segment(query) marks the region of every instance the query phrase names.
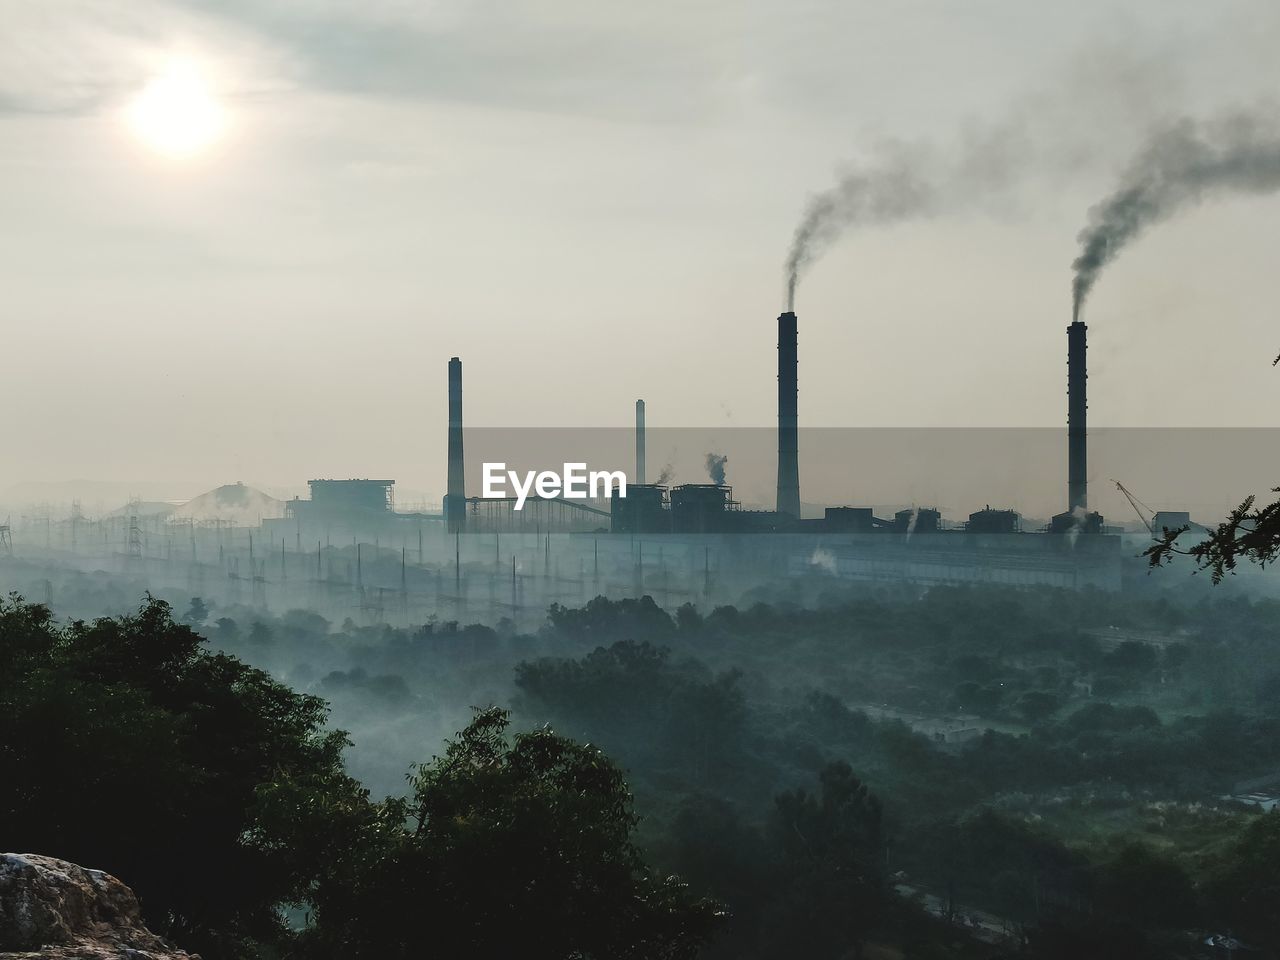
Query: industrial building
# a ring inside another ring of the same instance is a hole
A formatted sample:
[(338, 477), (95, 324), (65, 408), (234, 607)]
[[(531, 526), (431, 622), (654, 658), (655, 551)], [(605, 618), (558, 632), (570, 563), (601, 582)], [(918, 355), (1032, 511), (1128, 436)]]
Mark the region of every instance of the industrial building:
[(441, 518), (438, 514), (414, 512), (399, 512), (394, 509), (394, 480), (354, 478), (350, 479), (314, 479), (309, 481), (310, 499), (296, 498), (285, 502), (285, 517), (279, 520), (263, 521), (263, 527), (269, 534), (292, 534), (295, 541), (338, 538), (368, 535), (376, 537), (394, 532), (405, 534), (409, 529), (429, 531), (439, 527)]
[(308, 482), (311, 496), (309, 500), (295, 499), (287, 503), (290, 515), (303, 518), (322, 517), (366, 513), (374, 516), (392, 511), (394, 505), (393, 490), (395, 480), (349, 479), (344, 480), (324, 479), (313, 479)]
[[(625, 497), (615, 492), (611, 502), (611, 529), (613, 533), (636, 534), (807, 533), (812, 534), (863, 534), (876, 533), (924, 536), (945, 533), (1012, 535), (1023, 533), (1022, 518), (1013, 510), (988, 506), (969, 515), (966, 523), (945, 530), (939, 510), (929, 507), (897, 511), (892, 519), (877, 518), (871, 508), (850, 506), (826, 507), (822, 519), (801, 518), (798, 443), (798, 323), (796, 313), (787, 310), (777, 320), (778, 445), (776, 511), (744, 511), (726, 484), (649, 485), (643, 481), (645, 441), (644, 401), (636, 401), (636, 462), (639, 482), (627, 485)], [(1102, 515), (1087, 510), (1087, 418), (1086, 326), (1076, 318), (1068, 328), (1068, 509), (1054, 517), (1043, 533), (1102, 534)]]
[[(727, 483), (646, 483), (646, 401), (635, 403), (635, 472), (630, 483), (606, 502), (590, 503), (530, 495), (517, 511), (515, 498), (468, 497), (466, 486), (461, 358), (448, 361), (447, 488), (441, 513), (413, 515), (419, 529), (480, 536), (613, 533), (631, 538), (658, 536), (676, 552), (699, 542), (720, 552), (747, 549), (757, 559), (739, 558), (738, 563), (759, 566), (758, 574), (780, 575), (798, 564), (805, 567), (817, 544), (830, 559), (830, 571), (842, 576), (949, 582), (995, 578), (1006, 582), (1118, 583), (1119, 539), (1105, 534), (1100, 514), (1088, 512), (1086, 327), (1077, 319), (1068, 326), (1068, 453), (1067, 508), (1042, 529), (1028, 531), (1015, 510), (989, 505), (949, 524), (935, 506), (900, 509), (881, 517), (870, 506), (828, 506), (821, 517), (802, 517), (799, 473), (798, 318), (789, 310), (777, 317), (777, 370), (778, 402), (776, 509), (745, 509)], [(310, 500), (291, 500), (286, 522), (325, 529), (382, 530), (409, 516), (394, 511), (393, 480), (312, 480)], [(1077, 534), (1088, 534), (1092, 546), (1085, 550)]]

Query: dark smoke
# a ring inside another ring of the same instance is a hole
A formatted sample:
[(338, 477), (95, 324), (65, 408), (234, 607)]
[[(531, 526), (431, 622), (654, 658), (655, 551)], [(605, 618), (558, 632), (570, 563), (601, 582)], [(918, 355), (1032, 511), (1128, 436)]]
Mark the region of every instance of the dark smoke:
[(724, 485), (726, 477), (725, 465), (728, 459), (727, 455), (722, 455), (714, 453), (708, 453), (706, 456), (706, 468), (709, 476), (712, 482), (717, 485)]
[(1173, 216), (1183, 208), (1226, 193), (1266, 194), (1280, 189), (1280, 132), (1275, 123), (1251, 115), (1239, 115), (1206, 123), (1185, 120), (1156, 134), (1139, 153), (1114, 193), (1090, 211), (1090, 223), (1080, 234), (1081, 253), (1073, 263), (1073, 313), (1076, 319), (1103, 268), (1146, 229)]
[(662, 486), (668, 484), (673, 477), (674, 473), (672, 464), (669, 463), (664, 465), (655, 481), (656, 485)]
[(786, 263), (786, 310), (794, 310), (795, 293), (800, 276), (848, 227), (858, 224), (889, 223), (926, 212), (933, 204), (936, 190), (923, 173), (918, 160), (899, 148), (879, 164), (847, 173), (831, 188), (811, 198), (800, 223), (796, 229)]

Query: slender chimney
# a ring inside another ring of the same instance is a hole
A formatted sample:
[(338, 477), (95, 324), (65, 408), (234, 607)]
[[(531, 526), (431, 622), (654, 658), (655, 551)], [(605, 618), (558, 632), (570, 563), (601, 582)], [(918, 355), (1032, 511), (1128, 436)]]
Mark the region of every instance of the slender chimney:
[(1069, 490), (1068, 510), (1087, 509), (1087, 435), (1086, 431), (1087, 409), (1086, 385), (1087, 381), (1086, 364), (1086, 325), (1076, 318), (1067, 329), (1069, 350), (1068, 357), (1068, 481)]
[(788, 311), (778, 316), (778, 453), (777, 512), (800, 519), (800, 500), (798, 458), (798, 338), (796, 313)]
[(465, 529), (466, 513), (464, 457), (463, 448), (462, 381), (462, 363), (458, 357), (452, 357), (448, 365), (448, 463), (447, 492), (444, 502), (444, 513), (449, 533), (461, 532)]
[(635, 436), (636, 452), (635, 483), (642, 485), (646, 483), (645, 449), (645, 401), (637, 398), (636, 405), (636, 431)]

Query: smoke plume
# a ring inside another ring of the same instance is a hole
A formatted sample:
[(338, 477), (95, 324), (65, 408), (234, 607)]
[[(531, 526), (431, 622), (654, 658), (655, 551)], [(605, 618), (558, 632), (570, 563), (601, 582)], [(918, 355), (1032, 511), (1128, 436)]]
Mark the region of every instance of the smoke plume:
[(708, 474), (712, 482), (717, 485), (724, 485), (726, 477), (725, 465), (728, 459), (727, 455), (722, 455), (714, 453), (707, 453), (705, 462)]
[(813, 261), (822, 255), (845, 230), (853, 225), (895, 222), (926, 212), (934, 203), (935, 189), (921, 168), (919, 159), (900, 146), (877, 164), (845, 173), (835, 185), (811, 198), (795, 232), (786, 262), (786, 310), (793, 311), (797, 284), (802, 274)]
[(1077, 319), (1102, 270), (1147, 229), (1171, 217), (1184, 208), (1227, 193), (1264, 194), (1280, 190), (1280, 130), (1274, 122), (1250, 115), (1239, 115), (1209, 122), (1185, 120), (1157, 133), (1142, 149), (1113, 193), (1090, 211), (1089, 223), (1079, 236), (1081, 252), (1073, 264), (1073, 315)]

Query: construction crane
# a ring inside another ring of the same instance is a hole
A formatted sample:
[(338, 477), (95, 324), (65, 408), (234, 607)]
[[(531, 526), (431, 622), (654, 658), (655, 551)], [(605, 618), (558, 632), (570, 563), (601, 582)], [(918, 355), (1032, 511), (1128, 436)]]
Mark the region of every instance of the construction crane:
[[(1151, 536), (1155, 538), (1152, 519), (1156, 511), (1141, 501), (1119, 481), (1111, 477), (1111, 481), (1127, 499)], [(1148, 515), (1144, 515), (1143, 511), (1144, 507)]]

